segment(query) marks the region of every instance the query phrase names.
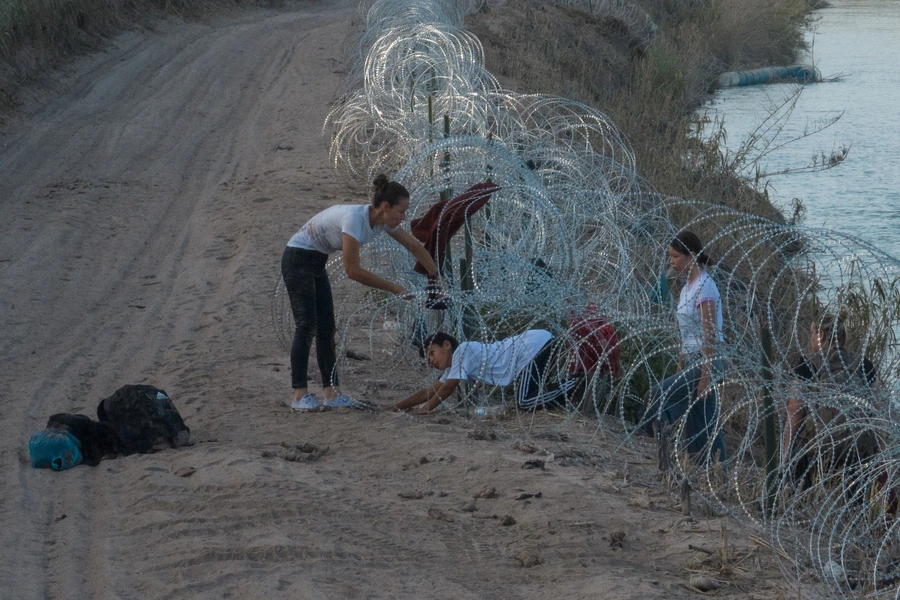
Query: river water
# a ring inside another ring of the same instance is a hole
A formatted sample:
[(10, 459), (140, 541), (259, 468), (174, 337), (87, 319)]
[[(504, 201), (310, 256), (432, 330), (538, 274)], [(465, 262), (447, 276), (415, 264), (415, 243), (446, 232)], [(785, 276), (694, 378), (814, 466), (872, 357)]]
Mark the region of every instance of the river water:
[[(773, 151), (759, 160), (759, 167), (769, 172), (801, 168), (812, 163), (812, 156), (828, 155), (844, 146), (850, 146), (848, 157), (838, 167), (825, 171), (774, 176), (768, 179), (769, 196), (776, 205), (789, 207), (793, 198), (800, 198), (807, 209), (804, 225), (822, 227), (857, 236), (900, 259), (900, 69), (896, 64), (900, 48), (900, 0), (830, 0), (832, 6), (814, 12), (816, 20), (806, 38), (812, 45), (810, 55), (800, 62), (812, 61), (826, 78), (842, 74), (838, 81), (813, 84), (803, 89), (779, 139), (785, 141), (814, 129), (838, 116), (837, 122), (816, 134)], [(728, 149), (735, 151), (769, 115), (771, 108), (782, 104), (798, 87), (786, 83), (722, 89), (705, 108), (710, 117), (724, 119)]]

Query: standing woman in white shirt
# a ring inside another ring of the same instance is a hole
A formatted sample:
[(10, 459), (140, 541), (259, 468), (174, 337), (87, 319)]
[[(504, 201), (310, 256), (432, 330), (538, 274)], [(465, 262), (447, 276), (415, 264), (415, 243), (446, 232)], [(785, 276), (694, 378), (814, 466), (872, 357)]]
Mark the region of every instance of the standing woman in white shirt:
[(325, 399), (323, 405), (331, 407), (352, 406), (352, 401), (346, 395), (339, 395), (335, 388), (337, 384), (335, 341), (336, 327), (332, 294), (326, 268), (329, 255), (341, 251), (343, 255), (343, 265), (348, 278), (367, 286), (403, 296), (408, 292), (398, 283), (386, 280), (360, 266), (360, 247), (372, 241), (385, 232), (403, 246), (432, 274), (438, 273), (437, 266), (424, 246), (410, 234), (400, 228), (410, 203), (409, 193), (402, 185), (381, 174), (375, 178), (373, 203), (364, 205), (337, 205), (320, 212), (307, 222), (289, 241), (282, 257), (281, 269), (295, 322), (295, 331), (291, 349), (292, 410), (311, 410), (319, 408), (320, 404), (313, 394), (309, 393), (307, 376), (308, 364), (313, 337), (316, 341), (316, 353)]
[(699, 238), (693, 232), (685, 231), (678, 234), (671, 242), (668, 252), (670, 266), (678, 275), (686, 275), (688, 280), (681, 291), (677, 309), (677, 317), (682, 343), (678, 363), (678, 372), (651, 388), (649, 405), (645, 413), (645, 420), (673, 423), (686, 414), (682, 435), (690, 455), (703, 454), (713, 460), (725, 461), (727, 457), (722, 433), (718, 423), (720, 410), (715, 385), (723, 376), (725, 360), (715, 358), (715, 346), (724, 341), (721, 297), (715, 283), (704, 268), (709, 259), (702, 251), (703, 246)]

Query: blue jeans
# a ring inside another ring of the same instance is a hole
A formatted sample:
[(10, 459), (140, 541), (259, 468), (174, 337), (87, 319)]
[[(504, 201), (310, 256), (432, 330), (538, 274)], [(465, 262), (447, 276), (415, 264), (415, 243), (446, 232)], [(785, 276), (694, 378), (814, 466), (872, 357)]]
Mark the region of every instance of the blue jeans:
[(649, 402), (641, 420), (673, 424), (684, 416), (685, 420), (681, 431), (689, 454), (696, 455), (710, 450), (710, 458), (725, 462), (727, 455), (721, 428), (717, 428), (719, 416), (719, 404), (714, 384), (721, 379), (725, 368), (725, 361), (720, 359), (712, 362), (710, 372), (710, 383), (704, 398), (700, 401), (696, 401), (696, 390), (701, 374), (701, 364), (699, 359), (686, 361), (684, 369), (664, 380), (651, 388)]
[(335, 339), (336, 327), (332, 294), (326, 268), (328, 256), (317, 251), (286, 247), (282, 257), (281, 268), (295, 323), (295, 330), (291, 350), (291, 370), (292, 388), (306, 388), (309, 358), (313, 337), (316, 341), (316, 352), (323, 388), (337, 385)]

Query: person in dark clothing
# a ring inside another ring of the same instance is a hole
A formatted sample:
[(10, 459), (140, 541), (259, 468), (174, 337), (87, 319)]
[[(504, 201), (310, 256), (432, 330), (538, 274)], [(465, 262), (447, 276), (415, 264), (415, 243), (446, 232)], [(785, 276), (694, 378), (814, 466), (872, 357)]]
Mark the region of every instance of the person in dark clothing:
[(868, 358), (845, 348), (847, 311), (843, 309), (840, 315), (827, 314), (818, 322), (812, 323), (810, 330), (810, 354), (800, 359), (793, 369), (795, 382), (793, 390), (788, 399), (783, 454), (785, 460), (795, 459), (795, 480), (803, 480), (804, 487), (811, 485), (817, 473), (858, 464), (878, 451), (877, 439), (872, 431), (862, 431), (846, 424), (851, 411), (859, 410), (854, 406), (838, 407), (830, 402), (814, 406), (801, 398), (804, 388), (815, 393), (825, 392), (830, 388), (841, 394), (848, 392), (862, 395), (878, 389), (881, 384), (875, 367)]

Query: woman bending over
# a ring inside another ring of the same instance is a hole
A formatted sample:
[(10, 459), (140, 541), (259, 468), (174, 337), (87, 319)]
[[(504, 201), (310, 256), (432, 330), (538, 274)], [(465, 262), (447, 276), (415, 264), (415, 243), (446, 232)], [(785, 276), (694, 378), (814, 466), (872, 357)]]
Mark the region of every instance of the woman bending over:
[(341, 251), (343, 255), (343, 265), (348, 278), (370, 287), (403, 296), (408, 292), (398, 283), (386, 280), (360, 266), (360, 248), (385, 232), (408, 250), (432, 274), (439, 272), (431, 256), (421, 243), (400, 227), (410, 203), (409, 193), (402, 185), (381, 174), (374, 180), (374, 195), (370, 205), (335, 205), (317, 214), (290, 238), (282, 257), (281, 268), (295, 323), (295, 330), (291, 350), (291, 374), (293, 391), (292, 410), (315, 410), (321, 406), (315, 396), (309, 392), (307, 378), (308, 363), (313, 337), (316, 341), (316, 352), (325, 399), (323, 404), (328, 407), (352, 406), (352, 400), (336, 391), (337, 381), (335, 343), (336, 327), (332, 294), (326, 267), (329, 255)]

